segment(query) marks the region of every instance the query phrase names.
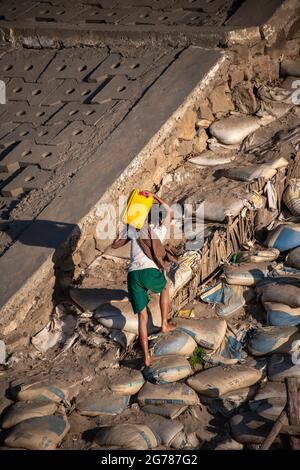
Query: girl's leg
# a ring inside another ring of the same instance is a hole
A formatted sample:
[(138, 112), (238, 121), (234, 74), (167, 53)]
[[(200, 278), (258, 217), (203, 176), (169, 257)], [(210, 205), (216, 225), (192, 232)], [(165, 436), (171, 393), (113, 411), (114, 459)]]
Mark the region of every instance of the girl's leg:
[(150, 365), (152, 361), (148, 346), (148, 334), (147, 327), (148, 315), (147, 310), (145, 307), (138, 315), (139, 338), (139, 339), (141, 347), (144, 357), (144, 362), (146, 366), (150, 366)]
[(165, 288), (162, 291), (160, 295), (160, 307), (161, 311), (162, 323), (161, 329), (162, 333), (166, 333), (172, 330), (176, 327), (174, 324), (168, 322), (169, 312), (170, 307), (169, 294), (169, 288), (168, 283)]

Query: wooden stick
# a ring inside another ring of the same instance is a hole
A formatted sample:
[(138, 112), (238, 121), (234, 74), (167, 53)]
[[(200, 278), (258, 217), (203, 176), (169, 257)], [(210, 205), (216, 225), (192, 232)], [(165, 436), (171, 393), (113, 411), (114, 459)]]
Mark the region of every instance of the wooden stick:
[[(300, 412), (298, 404), (298, 385), (297, 378), (292, 377), (287, 379), (287, 395), (288, 401), (287, 399), (289, 423), (291, 425), (300, 425)], [(295, 437), (290, 437), (290, 441), (292, 449), (300, 449), (300, 442), (299, 438)]]
[(285, 410), (283, 410), (275, 423), (272, 428), (270, 432), (263, 442), (260, 448), (260, 450), (268, 450), (273, 443), (280, 432), (283, 426), (287, 424), (288, 422), (287, 414)]

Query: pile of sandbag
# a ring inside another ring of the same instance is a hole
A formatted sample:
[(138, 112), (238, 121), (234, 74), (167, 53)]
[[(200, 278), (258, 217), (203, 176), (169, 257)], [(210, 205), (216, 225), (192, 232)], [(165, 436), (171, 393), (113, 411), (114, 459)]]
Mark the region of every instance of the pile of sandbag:
[(70, 428), (64, 409), (63, 404), (68, 404), (72, 398), (78, 394), (79, 390), (78, 384), (67, 385), (60, 383), (52, 383), (42, 381), (34, 383), (22, 384), (15, 387), (12, 393), (17, 401), (6, 410), (2, 418), (1, 427), (10, 431), (5, 440), (5, 444), (9, 447), (33, 450), (53, 450), (60, 444)]

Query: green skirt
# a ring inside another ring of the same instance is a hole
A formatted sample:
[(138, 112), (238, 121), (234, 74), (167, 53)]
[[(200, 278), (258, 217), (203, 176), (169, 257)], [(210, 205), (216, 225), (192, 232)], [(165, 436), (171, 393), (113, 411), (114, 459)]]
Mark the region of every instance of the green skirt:
[(134, 312), (137, 313), (141, 312), (147, 305), (149, 301), (148, 291), (151, 291), (155, 293), (160, 293), (165, 288), (166, 284), (166, 280), (164, 275), (159, 269), (151, 268), (146, 269), (138, 270), (128, 272), (128, 290), (129, 298), (131, 302)]

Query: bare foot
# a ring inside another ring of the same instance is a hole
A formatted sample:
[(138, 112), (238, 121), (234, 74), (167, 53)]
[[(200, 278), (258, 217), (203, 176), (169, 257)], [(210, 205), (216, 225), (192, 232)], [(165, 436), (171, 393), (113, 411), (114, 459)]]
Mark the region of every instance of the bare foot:
[(161, 329), (161, 333), (167, 333), (175, 329), (176, 327), (177, 326), (173, 323), (169, 322), (167, 324), (162, 326)]
[(150, 353), (145, 357), (144, 362), (145, 366), (148, 367), (152, 364), (152, 357)]

